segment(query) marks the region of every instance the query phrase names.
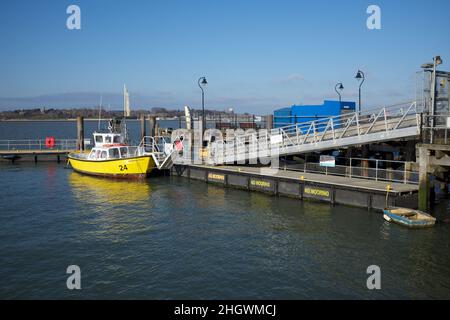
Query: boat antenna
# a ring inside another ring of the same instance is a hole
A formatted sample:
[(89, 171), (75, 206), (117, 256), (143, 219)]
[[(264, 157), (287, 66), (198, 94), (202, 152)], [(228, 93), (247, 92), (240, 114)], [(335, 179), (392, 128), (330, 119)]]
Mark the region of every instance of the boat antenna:
[(98, 127), (98, 131), (100, 131), (101, 119), (102, 102), (102, 93), (100, 96), (99, 112)]

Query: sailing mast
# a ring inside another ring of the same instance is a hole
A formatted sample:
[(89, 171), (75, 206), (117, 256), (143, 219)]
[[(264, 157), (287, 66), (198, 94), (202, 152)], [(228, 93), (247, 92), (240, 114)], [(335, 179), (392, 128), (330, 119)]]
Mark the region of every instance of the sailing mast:
[(129, 94), (127, 89), (124, 83), (123, 91), (123, 95), (124, 103), (123, 102), (124, 108), (124, 117), (130, 117), (131, 114), (129, 100)]
[(186, 127), (188, 130), (192, 129), (192, 124), (191, 111), (189, 107), (190, 106), (185, 106), (184, 109), (185, 113), (185, 117)]
[(101, 122), (101, 118), (102, 104), (103, 95), (101, 93), (100, 97), (99, 112), (98, 127), (98, 131), (100, 131)]

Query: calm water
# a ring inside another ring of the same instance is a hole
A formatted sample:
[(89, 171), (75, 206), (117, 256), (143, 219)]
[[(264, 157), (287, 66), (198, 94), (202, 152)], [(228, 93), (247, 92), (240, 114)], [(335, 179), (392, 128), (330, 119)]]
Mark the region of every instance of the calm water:
[[(0, 164), (0, 298), (70, 298), (217, 299), (240, 298), (271, 299), (361, 298), (366, 299), (395, 298), (450, 298), (450, 225), (442, 224), (428, 230), (411, 230), (385, 222), (380, 214), (362, 209), (281, 198), (219, 187), (175, 177), (160, 177), (141, 182), (133, 181), (117, 181), (80, 175), (60, 164)], [(73, 292), (66, 289), (66, 267), (73, 264), (80, 266), (82, 274), (82, 290)], [(382, 290), (374, 292), (366, 289), (366, 270), (369, 265), (381, 266)], [(444, 218), (449, 216), (448, 204), (444, 203), (435, 210)]]
[[(23, 121), (0, 121), (0, 140), (40, 139), (44, 139), (48, 136), (53, 136), (57, 139), (77, 139), (76, 122), (74, 121), (31, 121), (27, 122)], [(127, 120), (126, 122), (130, 138), (135, 142), (139, 142), (140, 136), (140, 122), (136, 120)], [(92, 138), (92, 133), (97, 130), (98, 132), (98, 121), (85, 121), (85, 138)], [(169, 128), (176, 129), (180, 127), (180, 123), (178, 120), (162, 120), (157, 122), (160, 128)], [(107, 121), (101, 121), (100, 125), (100, 129), (107, 129)], [(181, 125), (184, 129), (185, 124), (182, 120)]]

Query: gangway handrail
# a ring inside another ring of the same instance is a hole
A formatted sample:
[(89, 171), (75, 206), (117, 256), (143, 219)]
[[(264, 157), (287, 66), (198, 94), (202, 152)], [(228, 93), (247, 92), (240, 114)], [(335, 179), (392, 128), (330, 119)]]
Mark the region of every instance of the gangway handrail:
[[(139, 148), (143, 150), (145, 154), (151, 154), (153, 158), (158, 169), (169, 169), (173, 165), (174, 155), (179, 152), (173, 144), (177, 141), (181, 143), (182, 149), (184, 149), (182, 135), (177, 135), (172, 141), (168, 143), (167, 136), (144, 136), (140, 141)], [(171, 145), (171, 147), (166, 150), (166, 145)], [(147, 151), (147, 147), (151, 147), (149, 151)], [(149, 140), (149, 143), (146, 143), (146, 140)], [(160, 145), (163, 150), (160, 150)]]
[[(399, 104), (378, 109), (371, 109), (334, 116), (267, 130), (269, 134), (263, 140), (259, 132), (258, 149), (267, 150), (269, 144), (276, 140), (282, 142), (274, 142), (279, 149), (280, 155), (296, 153), (307, 149), (310, 151), (333, 147), (369, 143), (379, 140), (383, 140), (418, 135), (419, 131), (421, 118), (418, 114), (422, 111), (418, 109), (417, 101), (406, 104)], [(236, 135), (233, 154), (224, 156), (225, 162), (232, 158), (237, 160), (248, 159), (248, 143), (254, 138), (255, 132)], [(219, 145), (220, 141), (218, 140), (212, 144)], [(225, 140), (222, 145), (229, 142)], [(302, 146), (310, 146), (307, 148)]]

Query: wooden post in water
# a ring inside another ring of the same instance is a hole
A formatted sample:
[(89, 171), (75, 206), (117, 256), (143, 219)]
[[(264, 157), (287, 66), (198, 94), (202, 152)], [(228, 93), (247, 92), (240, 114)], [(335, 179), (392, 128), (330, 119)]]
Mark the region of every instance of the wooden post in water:
[(143, 113), (140, 117), (140, 131), (141, 129), (140, 133), (141, 141), (146, 135), (146, 129), (145, 116)]
[(394, 179), (393, 171), (392, 162), (389, 162), (393, 160), (393, 153), (391, 152), (387, 152), (385, 155), (385, 159), (387, 160), (386, 165), (386, 178), (391, 181)]
[(424, 147), (418, 147), (419, 159), (419, 202), (418, 204), (419, 210), (426, 211), (429, 209), (430, 189), (430, 181), (428, 172), (429, 160), (429, 150)]
[(273, 129), (273, 115), (267, 115), (266, 118), (266, 129), (269, 130)]
[(369, 177), (369, 159), (368, 161), (370, 151), (369, 149), (369, 145), (363, 145), (362, 148), (362, 158), (365, 159), (361, 161), (362, 172), (362, 176), (365, 177)]
[(153, 137), (155, 136), (156, 117), (154, 116), (149, 116), (148, 120), (149, 128), (149, 135)]
[(80, 116), (78, 116), (77, 119), (77, 150), (80, 151), (84, 151), (84, 117)]

